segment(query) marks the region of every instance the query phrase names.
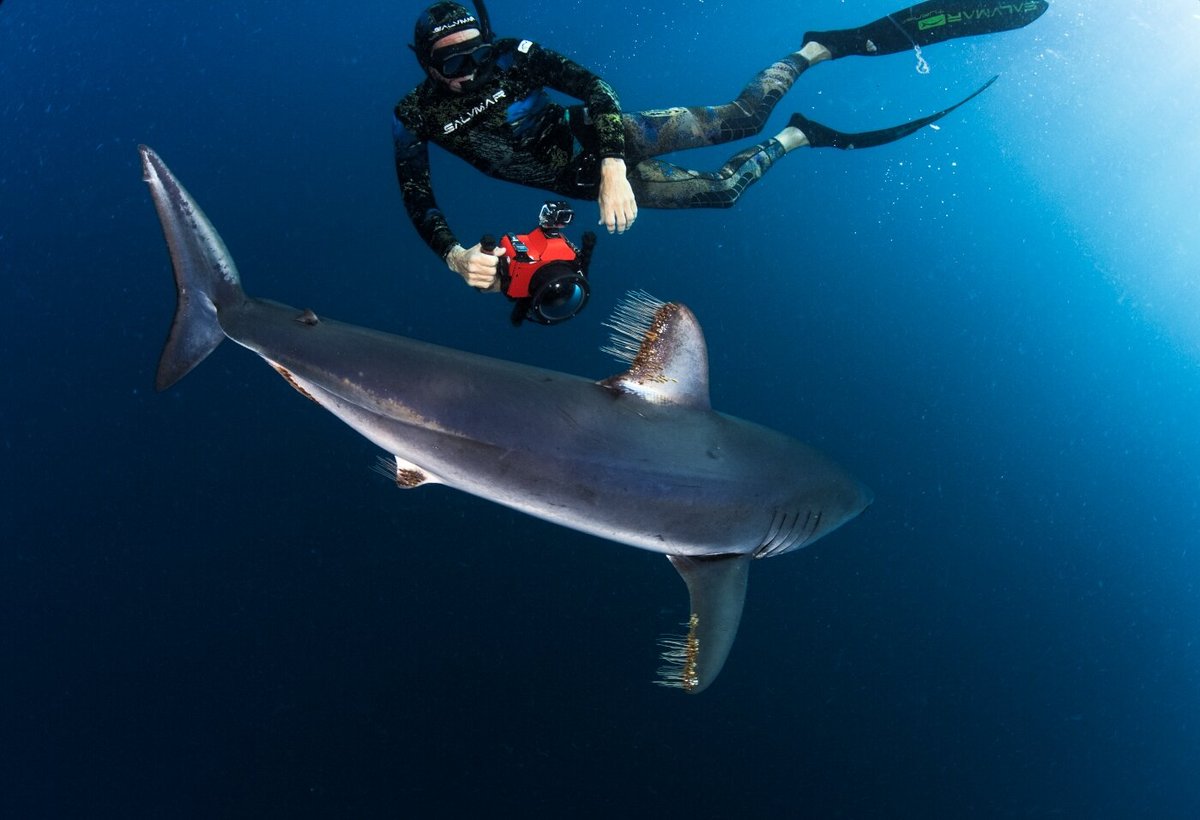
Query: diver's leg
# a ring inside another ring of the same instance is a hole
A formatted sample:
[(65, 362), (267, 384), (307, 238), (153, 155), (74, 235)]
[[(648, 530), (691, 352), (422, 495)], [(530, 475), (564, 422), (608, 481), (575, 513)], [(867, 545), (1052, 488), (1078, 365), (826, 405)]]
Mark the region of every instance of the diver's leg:
[(858, 28), (827, 31), (810, 31), (805, 34), (804, 43), (816, 42), (828, 49), (834, 59), (850, 55), (875, 56), (906, 51), (951, 39), (1016, 29), (1031, 23), (1048, 9), (1047, 0), (1018, 0), (999, 4), (991, 0), (930, 0), (900, 10)]
[(629, 178), (639, 205), (648, 208), (727, 208), (733, 206), (744, 191), (763, 176), (770, 167), (788, 151), (777, 139), (771, 139), (737, 153), (717, 172), (697, 172), (653, 158), (642, 160), (630, 169)]
[(735, 154), (717, 172), (698, 172), (653, 158), (642, 159), (630, 168), (629, 179), (639, 205), (648, 208), (731, 208), (747, 188), (759, 180), (780, 159), (791, 151), (802, 147), (851, 149), (877, 146), (900, 139), (938, 120), (984, 91), (995, 81), (994, 77), (973, 93), (957, 103), (931, 115), (893, 127), (876, 131), (854, 133), (842, 132), (808, 119), (800, 114), (794, 114), (785, 128), (773, 138)]
[(675, 151), (718, 144), (759, 134), (775, 106), (796, 80), (810, 65), (829, 58), (829, 51), (815, 42), (776, 62), (755, 76), (732, 102), (715, 106), (681, 107), (624, 114), (626, 157), (635, 161)]

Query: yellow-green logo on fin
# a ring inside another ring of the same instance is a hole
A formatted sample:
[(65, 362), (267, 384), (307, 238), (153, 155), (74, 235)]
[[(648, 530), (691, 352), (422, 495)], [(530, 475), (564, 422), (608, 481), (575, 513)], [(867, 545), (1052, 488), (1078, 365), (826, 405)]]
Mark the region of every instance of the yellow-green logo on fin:
[(943, 13), (941, 14), (936, 14), (918, 21), (918, 30), (922, 31), (943, 26), (947, 23), (947, 16)]

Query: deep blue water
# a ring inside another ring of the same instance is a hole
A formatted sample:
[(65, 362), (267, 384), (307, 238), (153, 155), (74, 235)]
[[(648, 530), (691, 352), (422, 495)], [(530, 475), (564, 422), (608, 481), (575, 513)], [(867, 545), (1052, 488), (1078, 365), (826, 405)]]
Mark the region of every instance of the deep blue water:
[[(926, 49), (933, 72), (918, 76), (912, 55), (824, 64), (805, 76), (774, 115), (768, 134), (795, 109), (850, 131), (878, 127), (937, 110), (1000, 72), (996, 86), (933, 130), (876, 150), (797, 152), (729, 212), (645, 212), (626, 237), (602, 237), (594, 259), (594, 305), (564, 327), (511, 329), (503, 301), (470, 293), (426, 251), (404, 216), (391, 164), (390, 105), (420, 77), (406, 47), (416, 3), (77, 3), (10, 0), (0, 7), (0, 370), (4, 500), (0, 517), (0, 817), (428, 816), (825, 817), (933, 816), (1194, 817), (1200, 810), (1200, 602), (1197, 598), (1200, 380), (1196, 215), (1195, 4), (1132, 2), (1116, 13), (1065, 0), (1024, 31)], [(169, 393), (155, 394), (151, 379), (175, 301), (161, 234), (138, 169), (137, 143), (153, 145), (198, 199), (223, 235), (251, 292), (374, 328), (599, 378), (612, 373), (600, 320), (630, 286), (691, 305), (708, 334), (714, 406), (816, 443), (873, 487), (877, 502), (863, 517), (808, 550), (755, 565), (738, 643), (716, 685), (695, 699), (652, 686), (657, 638), (686, 617), (686, 590), (665, 560), (541, 523), (441, 487), (403, 493), (371, 473), (375, 448), (306, 402), (244, 350), (229, 344)], [(766, 62), (798, 46), (803, 30), (865, 22), (893, 9), (884, 2), (495, 3), (496, 28), (542, 41), (603, 72), (630, 109), (725, 101)], [(438, 198), (462, 236), (531, 227), (542, 194), (491, 181), (435, 151)], [(719, 165), (731, 148), (687, 156), (698, 167)]]

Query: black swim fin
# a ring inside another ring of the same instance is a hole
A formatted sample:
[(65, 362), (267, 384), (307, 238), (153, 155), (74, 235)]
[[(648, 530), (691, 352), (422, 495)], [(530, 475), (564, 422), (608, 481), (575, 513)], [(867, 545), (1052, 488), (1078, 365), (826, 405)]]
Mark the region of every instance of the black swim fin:
[(893, 13), (859, 28), (805, 33), (803, 43), (816, 42), (828, 48), (834, 59), (850, 55), (875, 56), (901, 52), (951, 39), (992, 33), (1020, 28), (1034, 21), (1050, 7), (1046, 0), (1018, 0), (1001, 3), (985, 0), (929, 0)]
[(787, 125), (798, 128), (807, 138), (809, 146), (814, 148), (829, 147), (841, 149), (865, 148), (886, 144), (902, 138), (940, 119), (986, 90), (998, 77), (994, 76), (982, 86), (964, 99), (945, 109), (922, 118), (886, 129), (857, 133), (841, 132), (811, 120), (798, 113), (792, 115)]

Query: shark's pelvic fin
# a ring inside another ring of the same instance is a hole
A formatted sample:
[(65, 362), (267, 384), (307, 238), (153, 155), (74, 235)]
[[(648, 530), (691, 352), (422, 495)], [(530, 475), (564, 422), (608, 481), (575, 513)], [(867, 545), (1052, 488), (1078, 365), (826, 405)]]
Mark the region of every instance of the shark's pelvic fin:
[(735, 640), (743, 608), (751, 557), (747, 555), (729, 555), (698, 557), (670, 555), (669, 559), (689, 587), (691, 613), (686, 636), (663, 639), (663, 666), (658, 670), (661, 677), (656, 683), (695, 694), (704, 690), (719, 674)]
[(405, 489), (411, 489), (427, 484), (443, 484), (442, 480), (432, 475), (422, 468), (395, 455), (378, 458), (375, 471), (387, 478), (395, 481), (396, 486)]
[(661, 302), (643, 291), (630, 291), (618, 305), (610, 319), (604, 323), (613, 333), (605, 351), (630, 364), (630, 370), (601, 382), (604, 386), (635, 395), (654, 403), (669, 403), (706, 409), (710, 407), (707, 350), (702, 330), (693, 313), (682, 304)]

